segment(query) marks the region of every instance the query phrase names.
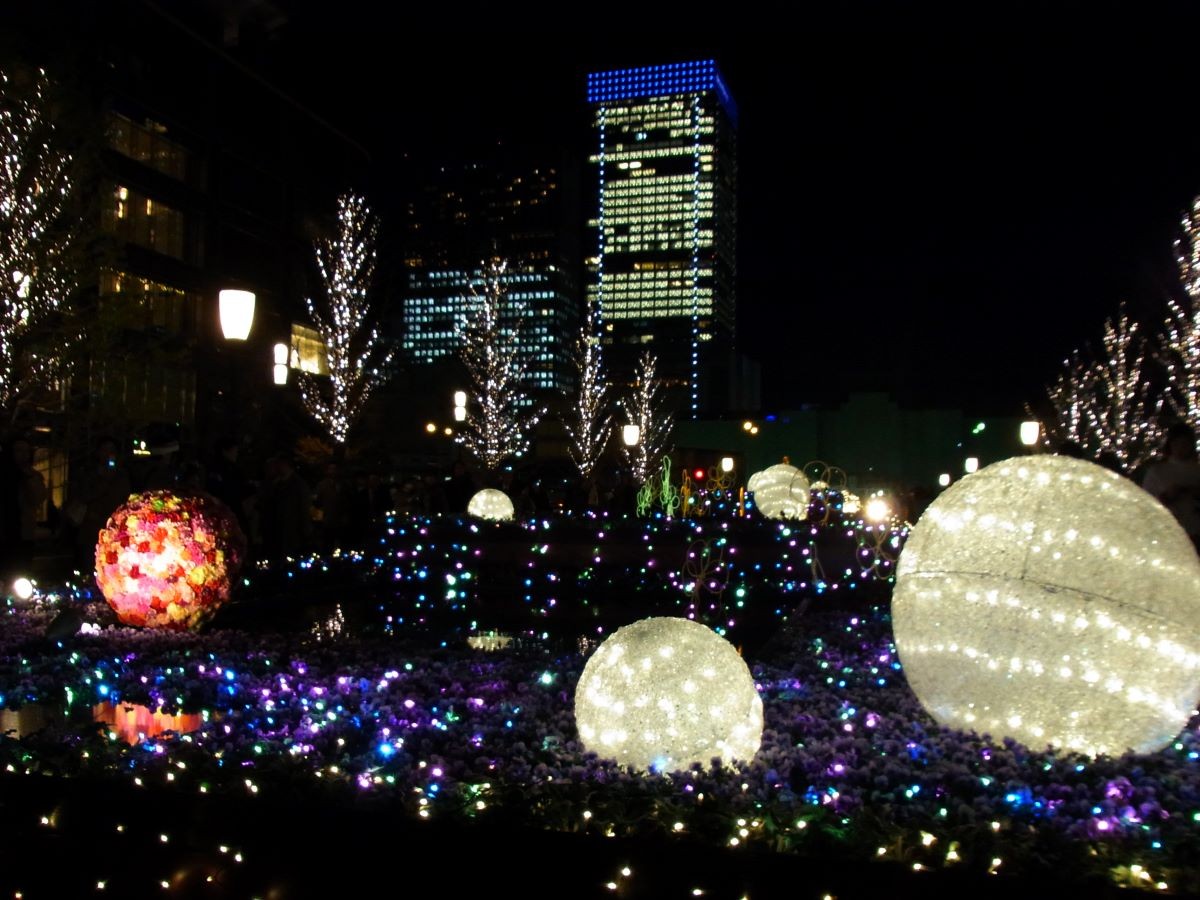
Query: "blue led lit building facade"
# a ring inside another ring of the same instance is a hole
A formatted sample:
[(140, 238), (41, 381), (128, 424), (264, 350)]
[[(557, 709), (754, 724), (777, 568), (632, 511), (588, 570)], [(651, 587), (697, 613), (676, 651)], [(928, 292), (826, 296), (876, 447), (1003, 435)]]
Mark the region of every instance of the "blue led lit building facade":
[(601, 327), (608, 362), (616, 381), (628, 376), (643, 348), (653, 350), (679, 410), (693, 416), (728, 409), (735, 327), (736, 147), (736, 106), (713, 60), (593, 73), (588, 76), (588, 99), (592, 109), (596, 151), (590, 157), (598, 183), (598, 201), (591, 221), (595, 252), (588, 259), (588, 302)]
[(571, 341), (563, 338), (578, 331), (579, 306), (573, 261), (579, 259), (559, 167), (512, 160), (494, 159), (425, 168), (416, 180), (422, 185), (407, 202), (401, 335), (402, 354), (413, 365), (452, 359), (458, 352), (457, 322), (471, 309), (471, 291), (483, 289), (485, 260), (503, 258), (508, 265), (501, 280), (511, 304), (509, 327), (516, 329), (518, 310), (524, 319), (522, 334), (530, 354), (529, 385), (533, 390), (559, 392), (572, 389)]

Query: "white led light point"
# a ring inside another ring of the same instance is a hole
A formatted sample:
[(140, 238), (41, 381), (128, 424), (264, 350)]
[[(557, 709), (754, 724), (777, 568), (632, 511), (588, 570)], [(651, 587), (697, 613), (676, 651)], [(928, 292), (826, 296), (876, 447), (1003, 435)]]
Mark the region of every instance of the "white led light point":
[(930, 506), (910, 534), (899, 562), (892, 609), (896, 645), (910, 686), (932, 716), (944, 725), (1017, 740), (1037, 749), (1050, 745), (1091, 755), (1155, 751), (1170, 743), (1186, 725), (1200, 697), (1200, 563), (1189, 538), (1166, 509), (1134, 483), (1092, 463), (1060, 456), (1033, 456), (999, 462), (955, 483)]
[(701, 624), (682, 618), (649, 618), (622, 628), (605, 640), (589, 659), (577, 686), (575, 698), (576, 724), (585, 747), (601, 756), (644, 771), (677, 771), (698, 763), (706, 767), (717, 756), (727, 765), (736, 760), (750, 762), (760, 746), (763, 723), (762, 703), (749, 670), (731, 643)]

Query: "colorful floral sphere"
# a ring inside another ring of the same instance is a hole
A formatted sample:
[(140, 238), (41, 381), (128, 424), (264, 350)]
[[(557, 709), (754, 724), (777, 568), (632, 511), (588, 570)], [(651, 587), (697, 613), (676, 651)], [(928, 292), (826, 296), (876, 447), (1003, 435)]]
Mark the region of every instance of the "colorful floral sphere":
[(1037, 750), (1049, 745), (1092, 755), (1155, 751), (1169, 744), (1187, 724), (1200, 697), (1200, 565), (1189, 537), (1161, 504), (1132, 482), (1090, 462), (1048, 455), (1004, 460), (965, 477), (938, 497), (915, 526), (900, 557), (892, 605), (895, 642), (909, 685), (933, 718), (951, 727), (1015, 739)]
[(785, 518), (798, 519), (807, 516), (811, 499), (809, 482), (800, 470), (786, 463), (780, 463), (753, 474), (748, 480), (747, 487), (753, 494), (755, 506), (766, 518), (781, 519)]
[(697, 763), (707, 767), (718, 756), (727, 766), (736, 760), (749, 763), (760, 748), (763, 724), (763, 706), (749, 669), (730, 642), (699, 623), (682, 618), (662, 617), (646, 619), (622, 628), (606, 639), (589, 659), (577, 685), (575, 697), (576, 724), (585, 747), (601, 756), (644, 771), (678, 771)]
[(486, 488), (473, 495), (468, 504), (467, 511), (469, 515), (479, 518), (495, 521), (509, 521), (513, 519), (515, 513), (514, 506), (510, 498), (502, 491), (496, 489)]
[(234, 516), (222, 502), (208, 495), (180, 496), (168, 491), (155, 491), (134, 495), (112, 514), (100, 533), (96, 549), (96, 581), (102, 593), (123, 624), (181, 631), (198, 627), (229, 599), (232, 580), (243, 560), (246, 543)]

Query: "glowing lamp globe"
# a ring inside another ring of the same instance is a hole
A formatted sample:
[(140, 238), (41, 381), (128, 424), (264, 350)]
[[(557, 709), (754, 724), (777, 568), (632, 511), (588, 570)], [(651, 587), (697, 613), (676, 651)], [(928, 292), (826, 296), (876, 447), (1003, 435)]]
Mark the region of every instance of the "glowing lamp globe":
[(762, 703), (747, 665), (728, 641), (701, 624), (681, 618), (649, 618), (622, 628), (606, 639), (589, 659), (576, 688), (575, 714), (579, 735), (588, 750), (636, 769), (659, 772), (685, 769), (697, 762), (706, 767), (718, 756), (727, 766), (735, 760), (750, 762), (760, 746), (763, 724)]
[(467, 513), (474, 517), (494, 521), (511, 521), (514, 517), (514, 507), (510, 498), (502, 491), (490, 488), (486, 488), (473, 495), (468, 504)]
[(123, 624), (178, 631), (197, 628), (229, 599), (232, 579), (243, 561), (245, 543), (235, 518), (223, 503), (207, 495), (179, 496), (167, 490), (134, 495), (113, 513), (99, 535), (96, 551), (96, 581), (102, 593)]
[(756, 473), (747, 482), (748, 489), (753, 492), (755, 505), (765, 517), (776, 519), (791, 518), (804, 518), (808, 513), (810, 501), (810, 486), (807, 479), (800, 470), (786, 463), (781, 463)]
[(931, 715), (946, 726), (988, 734), (995, 740), (1010, 737), (1037, 749), (1049, 745), (1090, 755), (1153, 752), (1169, 744), (1188, 722), (1200, 696), (1200, 563), (1187, 535), (1163, 506), (1132, 482), (1089, 462), (1058, 456), (1035, 456), (1000, 461), (962, 479), (939, 496), (913, 528), (900, 558), (892, 605), (895, 642), (909, 685)]

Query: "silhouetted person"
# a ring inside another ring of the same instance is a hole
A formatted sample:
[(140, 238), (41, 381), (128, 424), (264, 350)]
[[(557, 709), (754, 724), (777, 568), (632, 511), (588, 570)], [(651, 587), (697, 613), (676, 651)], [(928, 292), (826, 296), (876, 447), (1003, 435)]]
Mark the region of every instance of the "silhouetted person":
[(465, 513), (468, 504), (477, 489), (465, 463), (459, 461), (454, 464), (451, 476), (445, 487), (445, 497), (450, 513), (459, 514)]
[(78, 563), (88, 570), (94, 563), (94, 552), (99, 533), (112, 513), (128, 500), (131, 490), (129, 475), (118, 458), (116, 442), (110, 438), (101, 438), (90, 463), (72, 482), (72, 497), (67, 510), (68, 517), (76, 527), (76, 547)]
[(223, 437), (216, 445), (216, 453), (207, 471), (206, 488), (208, 492), (226, 504), (237, 518), (243, 529), (247, 534), (248, 516), (246, 502), (252, 494), (250, 483), (238, 463), (240, 447), (237, 441), (230, 437)]
[(1148, 467), (1142, 483), (1143, 488), (1153, 495), (1169, 509), (1200, 550), (1200, 463), (1197, 459), (1195, 432), (1183, 422), (1170, 427), (1166, 435), (1160, 458)]
[(298, 474), (290, 457), (281, 455), (270, 461), (267, 480), (260, 494), (260, 526), (264, 555), (270, 559), (301, 556), (311, 545), (312, 520), (311, 495), (308, 486)]

